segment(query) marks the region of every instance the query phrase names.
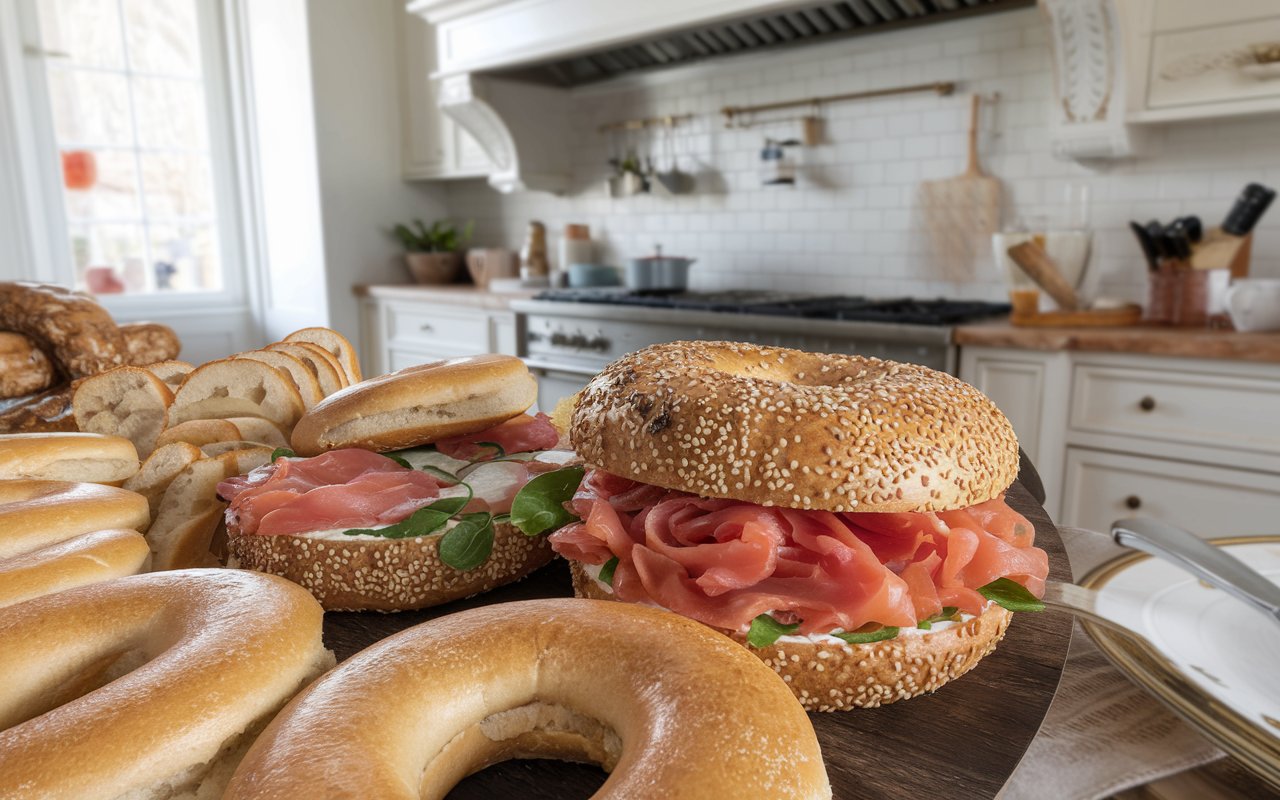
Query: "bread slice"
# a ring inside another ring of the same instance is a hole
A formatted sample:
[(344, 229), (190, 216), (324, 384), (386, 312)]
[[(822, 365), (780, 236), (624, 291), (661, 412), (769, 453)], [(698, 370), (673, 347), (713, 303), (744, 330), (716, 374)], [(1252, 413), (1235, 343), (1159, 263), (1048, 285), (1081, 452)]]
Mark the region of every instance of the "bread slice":
[(294, 332), (284, 337), (283, 342), (307, 342), (316, 344), (335, 356), (347, 378), (348, 385), (358, 383), (363, 380), (358, 357), (354, 345), (343, 335), (331, 329), (323, 327), (309, 327)]
[(305, 363), (318, 381), (322, 392), (326, 397), (347, 386), (345, 377), (335, 357), (316, 345), (303, 342), (282, 342), (268, 345), (267, 350), (282, 352), (296, 357)]
[(133, 443), (139, 457), (146, 458), (155, 448), (157, 439), (168, 425), (171, 405), (175, 397), (167, 385), (151, 371), (136, 367), (121, 367), (82, 380), (74, 392), (72, 406), (76, 425), (82, 431), (125, 437)]
[(286, 374), (271, 366), (254, 360), (229, 358), (206, 363), (191, 373), (176, 394), (170, 413), (171, 422), (178, 423), (195, 419), (220, 419), (243, 416), (259, 417), (270, 420), (283, 430), (291, 431), (304, 410), (300, 394)]
[(234, 425), (240, 433), (239, 440), (260, 443), (270, 446), (272, 449), (280, 447), (288, 447), (288, 442), (283, 433), (276, 425), (268, 420), (252, 417), (233, 417), (226, 420)]
[(127, 364), (139, 366), (175, 359), (181, 350), (181, 342), (175, 331), (167, 325), (149, 322), (132, 322), (119, 325), (119, 330), (125, 341)]
[(259, 467), (271, 462), (271, 457), (276, 448), (252, 442), (224, 442), (206, 446), (203, 450), (208, 458), (216, 458), (224, 463), (229, 476), (243, 475)]
[(137, 474), (125, 481), (123, 488), (138, 493), (147, 499), (150, 517), (154, 522), (165, 492), (173, 480), (189, 466), (204, 457), (201, 449), (192, 444), (179, 441), (159, 447), (153, 451), (143, 464)]
[(268, 364), (289, 374), (303, 401), (304, 407), (307, 411), (325, 397), (315, 370), (295, 355), (277, 350), (258, 350), (238, 354), (232, 357), (256, 360)]
[(185, 442), (198, 447), (215, 442), (240, 440), (242, 437), (239, 430), (235, 424), (223, 419), (197, 419), (179, 423), (163, 432), (157, 439), (156, 446), (160, 447), (177, 442)]
[(56, 432), (0, 435), (0, 479), (39, 479), (111, 484), (116, 485), (135, 474), (139, 467), (135, 446), (126, 438), (92, 433)]
[(217, 484), (231, 476), (227, 462), (217, 458), (205, 458), (192, 463), (176, 476), (165, 492), (155, 520), (145, 535), (153, 557), (153, 571), (218, 566), (209, 551), (211, 540), (227, 504), (217, 497)]
[(195, 369), (194, 365), (184, 361), (174, 360), (167, 360), (145, 365), (142, 367), (158, 377), (169, 387), (172, 392), (176, 392), (187, 376)]

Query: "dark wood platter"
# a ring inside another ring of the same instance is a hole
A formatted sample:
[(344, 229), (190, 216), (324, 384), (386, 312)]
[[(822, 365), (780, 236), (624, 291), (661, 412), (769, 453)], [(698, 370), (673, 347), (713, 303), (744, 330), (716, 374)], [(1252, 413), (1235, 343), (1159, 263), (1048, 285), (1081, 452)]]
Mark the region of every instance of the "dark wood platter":
[[(1071, 618), (1063, 613), (1017, 614), (998, 650), (967, 675), (931, 695), (876, 709), (811, 714), (836, 798), (994, 797), (1009, 777), (1041, 725), (1057, 687), (1070, 642)], [(477, 597), (421, 611), (387, 615), (367, 613), (328, 613), (325, 622), (325, 640), (341, 661), (381, 639), (418, 623), (468, 608), (507, 601), (572, 595), (566, 563), (558, 559), (522, 582)], [(512, 761), (493, 766), (465, 779), (450, 794), (450, 798), (588, 798), (608, 777), (598, 767), (551, 761)], [(1050, 554), (1050, 578), (1070, 582), (1070, 568), (1058, 532), (1042, 508), (1021, 484), (1015, 483), (1007, 494), (1008, 503), (1036, 525), (1036, 544)]]

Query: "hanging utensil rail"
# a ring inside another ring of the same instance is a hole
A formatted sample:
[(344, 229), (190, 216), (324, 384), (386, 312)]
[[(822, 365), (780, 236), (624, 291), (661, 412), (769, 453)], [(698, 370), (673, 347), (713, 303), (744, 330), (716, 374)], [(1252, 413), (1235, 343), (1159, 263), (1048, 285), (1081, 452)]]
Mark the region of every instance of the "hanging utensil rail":
[(694, 118), (692, 114), (681, 114), (623, 120), (599, 125), (598, 132), (603, 133), (617, 131), (630, 131), (643, 130), (653, 127), (673, 128)]
[[(726, 117), (726, 127), (734, 127), (735, 118), (759, 112), (801, 107), (817, 107), (832, 103), (866, 99), (912, 93), (933, 92), (941, 96), (949, 95), (956, 89), (955, 82), (935, 82), (930, 83), (870, 90), (746, 106), (730, 106), (722, 108), (721, 113)], [(754, 122), (738, 123), (738, 127), (750, 127)]]

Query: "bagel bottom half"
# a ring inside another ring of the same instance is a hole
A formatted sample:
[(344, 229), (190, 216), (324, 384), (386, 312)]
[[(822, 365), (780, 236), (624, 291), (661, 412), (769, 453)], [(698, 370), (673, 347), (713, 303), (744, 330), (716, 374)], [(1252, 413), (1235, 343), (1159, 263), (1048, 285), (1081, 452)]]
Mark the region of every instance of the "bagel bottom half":
[(241, 534), (227, 538), (228, 565), (282, 576), (308, 589), (326, 610), (362, 610), (397, 611), (423, 608), (478, 594), (521, 579), (549, 562), (553, 554), (546, 536), (528, 537), (507, 523), (496, 523), (492, 553), (484, 563), (472, 570), (460, 571), (440, 561), (438, 550), (442, 535), (395, 539), (366, 536), (345, 537), (341, 534), (323, 536)]
[[(1013, 614), (992, 602), (983, 614), (956, 625), (918, 635), (901, 634), (890, 640), (855, 645), (840, 641), (783, 641), (759, 649), (748, 644), (742, 633), (723, 631), (776, 671), (808, 711), (829, 711), (875, 707), (932, 692), (974, 668), (981, 659), (993, 652), (1007, 629)], [(617, 599), (574, 560), (570, 564), (575, 594), (583, 598), (612, 601)]]
[(831, 792), (816, 736), (809, 719), (778, 677), (739, 647), (701, 625), (674, 614), (647, 607), (567, 599), (496, 604), (439, 618), (385, 639), (347, 661), (296, 698), (270, 724), (246, 756), (228, 788), (224, 800), (272, 798), (442, 798), (464, 776), (509, 758), (552, 758), (599, 763), (611, 774), (593, 798), (629, 800), (699, 798), (830, 798)]

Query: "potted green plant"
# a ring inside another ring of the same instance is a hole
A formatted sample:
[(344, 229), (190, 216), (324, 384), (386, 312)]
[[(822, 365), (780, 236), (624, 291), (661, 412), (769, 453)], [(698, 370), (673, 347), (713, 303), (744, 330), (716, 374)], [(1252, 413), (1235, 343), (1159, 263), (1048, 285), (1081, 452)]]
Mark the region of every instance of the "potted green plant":
[(414, 219), (412, 225), (397, 224), (391, 231), (404, 247), (407, 267), (416, 282), (422, 284), (445, 284), (453, 281), (459, 273), (462, 262), (460, 249), (470, 238), (472, 225), (469, 221), (461, 234), (451, 222), (440, 220), (433, 222), (429, 229), (420, 219)]

